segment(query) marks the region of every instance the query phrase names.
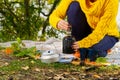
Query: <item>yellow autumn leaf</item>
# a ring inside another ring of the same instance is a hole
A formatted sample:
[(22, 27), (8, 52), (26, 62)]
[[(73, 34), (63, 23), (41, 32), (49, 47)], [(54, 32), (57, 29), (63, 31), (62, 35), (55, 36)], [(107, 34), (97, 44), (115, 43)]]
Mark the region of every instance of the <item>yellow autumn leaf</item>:
[(24, 66), (26, 67), (20, 67), (24, 70), (28, 70), (29, 68), (29, 66)]
[(102, 78), (98, 75), (93, 75), (94, 78)]
[(37, 72), (40, 72), (40, 69), (39, 68), (35, 68), (36, 73)]

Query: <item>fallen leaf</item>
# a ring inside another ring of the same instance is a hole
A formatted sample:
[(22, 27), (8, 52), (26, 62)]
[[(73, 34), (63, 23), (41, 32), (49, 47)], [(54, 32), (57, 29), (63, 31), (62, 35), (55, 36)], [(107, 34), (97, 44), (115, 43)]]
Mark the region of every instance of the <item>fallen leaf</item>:
[(24, 70), (28, 70), (29, 68), (29, 66), (26, 66), (21, 68)]
[(7, 62), (5, 62), (5, 66), (8, 66), (10, 64)]
[(40, 69), (39, 68), (35, 68), (35, 71), (40, 72)]
[(74, 59), (71, 63), (75, 65), (80, 65), (80, 61), (74, 61)]
[(31, 63), (34, 64), (36, 62), (32, 60)]
[(13, 53), (13, 52), (12, 48), (8, 47), (5, 49), (5, 53), (8, 55), (12, 53)]
[(28, 58), (30, 57), (26, 57), (22, 58), (19, 59), (23, 60), (30, 59)]
[(95, 74), (95, 75), (92, 76), (95, 78), (102, 78), (100, 76)]
[(40, 59), (40, 55), (38, 54), (39, 55), (35, 55), (35, 59), (38, 60), (36, 59)]

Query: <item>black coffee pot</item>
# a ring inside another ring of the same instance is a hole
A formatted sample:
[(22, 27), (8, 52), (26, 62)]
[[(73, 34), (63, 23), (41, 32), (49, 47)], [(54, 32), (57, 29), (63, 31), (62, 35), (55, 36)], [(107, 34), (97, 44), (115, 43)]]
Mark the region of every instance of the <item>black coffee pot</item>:
[(62, 45), (63, 43), (63, 53), (66, 54), (70, 54), (75, 53), (74, 49), (72, 47), (73, 43), (76, 41), (74, 37), (74, 36), (71, 35), (71, 33), (72, 29), (71, 26), (67, 32), (67, 37), (66, 35), (63, 39)]

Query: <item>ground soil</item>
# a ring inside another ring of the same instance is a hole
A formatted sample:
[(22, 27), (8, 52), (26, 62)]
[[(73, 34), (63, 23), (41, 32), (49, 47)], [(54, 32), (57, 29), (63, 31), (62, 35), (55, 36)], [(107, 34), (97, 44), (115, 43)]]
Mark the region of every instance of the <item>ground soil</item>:
[[(80, 66), (74, 66), (74, 65), (70, 68), (72, 69), (65, 69), (59, 68), (61, 69), (57, 69), (50, 67), (52, 68), (41, 68), (41, 69), (37, 67), (36, 69), (35, 66), (30, 68), (28, 69), (30, 70), (24, 70), (14, 71), (9, 73), (9, 70), (8, 72), (0, 71), (0, 80), (120, 80), (120, 69), (108, 70), (99, 70), (99, 68), (97, 67), (91, 66), (93, 67), (87, 66), (82, 67)], [(3, 67), (9, 64), (10, 64), (10, 62), (14, 60), (18, 60), (18, 58), (12, 56), (8, 56), (1, 52), (0, 53), (0, 67)], [(69, 64), (64, 64), (67, 65)]]

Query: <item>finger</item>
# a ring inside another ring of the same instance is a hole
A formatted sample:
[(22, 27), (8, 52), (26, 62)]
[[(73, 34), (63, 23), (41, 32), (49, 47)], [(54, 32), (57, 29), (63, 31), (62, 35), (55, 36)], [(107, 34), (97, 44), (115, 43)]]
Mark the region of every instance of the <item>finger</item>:
[(63, 23), (65, 25), (69, 26), (69, 23), (63, 20), (60, 22)]
[(69, 29), (68, 28), (68, 25), (67, 25), (63, 23), (61, 23), (60, 27), (65, 30)]
[(73, 49), (79, 49), (79, 45), (77, 44), (75, 44), (71, 47), (73, 47)]
[(79, 51), (77, 50), (79, 49), (74, 49), (75, 52)]
[(68, 22), (67, 22), (63, 20), (61, 20), (58, 25), (59, 28), (65, 30), (67, 30), (69, 26), (67, 25), (69, 25)]
[(73, 45), (72, 47), (73, 49), (77, 49), (80, 48), (76, 45)]

